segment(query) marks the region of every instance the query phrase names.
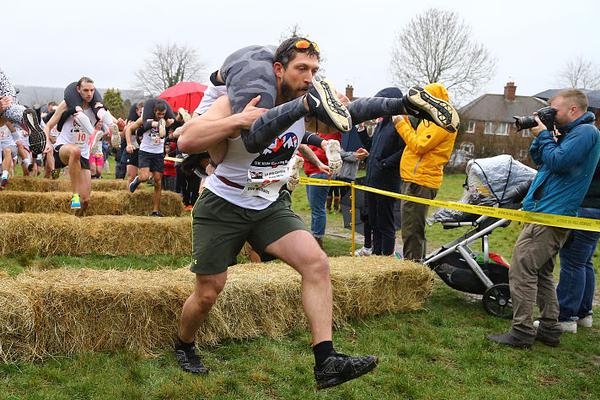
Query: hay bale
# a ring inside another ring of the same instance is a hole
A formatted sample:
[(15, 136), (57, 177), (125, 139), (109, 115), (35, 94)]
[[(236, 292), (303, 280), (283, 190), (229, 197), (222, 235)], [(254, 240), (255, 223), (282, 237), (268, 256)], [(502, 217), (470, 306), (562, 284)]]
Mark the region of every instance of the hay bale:
[(4, 276), (0, 278), (0, 361), (5, 363), (12, 362), (24, 357), (29, 358), (36, 355), (36, 350), (32, 347), (35, 342), (35, 319), (32, 305), (25, 293), (15, 286), (13, 279)]
[[(66, 192), (71, 191), (72, 187), (70, 181), (66, 179), (59, 179), (55, 180), (51, 179), (28, 177), (15, 177), (10, 180), (6, 190), (11, 191), (49, 192), (55, 191)], [(109, 179), (102, 179), (98, 180), (92, 180), (92, 191), (114, 191), (127, 190), (127, 183), (125, 180)]]
[[(26, 212), (37, 213), (67, 213), (71, 214), (70, 203), (72, 192), (46, 192), (6, 191), (0, 193), (0, 213), (22, 213)], [(85, 215), (148, 215), (152, 210), (152, 191), (140, 190), (132, 194), (127, 191), (91, 192), (90, 204)], [(181, 216), (184, 209), (180, 196), (176, 193), (164, 190), (161, 194), (161, 213), (165, 216)]]
[[(0, 348), (5, 349), (5, 359), (18, 358), (28, 360), (49, 355), (72, 354), (83, 351), (100, 351), (126, 349), (147, 355), (170, 348), (175, 337), (182, 305), (194, 287), (194, 275), (184, 268), (179, 270), (147, 271), (101, 271), (85, 269), (76, 271), (63, 269), (25, 273), (11, 279), (16, 297), (29, 299), (20, 302), (29, 307), (27, 317), (34, 320), (14, 325), (12, 336), (0, 329)], [(199, 343), (216, 343), (226, 339), (245, 339), (259, 336), (278, 337), (292, 330), (307, 328), (301, 302), (300, 276), (285, 264), (241, 264), (231, 268), (227, 285), (196, 337)], [(388, 312), (401, 312), (419, 309), (432, 289), (433, 273), (426, 267), (385, 257), (353, 258), (331, 258), (331, 265), (334, 300), (334, 321), (338, 327), (350, 319)], [(0, 310), (0, 321), (17, 314), (10, 300)], [(11, 347), (13, 337), (25, 338), (26, 346), (19, 348)], [(0, 290), (0, 297), (8, 295)]]
[(68, 255), (77, 256), (89, 254), (123, 255), (136, 254), (144, 255), (161, 254), (186, 255), (191, 253), (191, 226), (190, 219), (186, 217), (167, 217), (161, 218), (133, 216), (93, 216), (80, 218), (66, 214), (40, 214), (25, 213), (21, 214), (0, 214), (0, 255), (11, 255), (28, 254), (45, 256), (52, 255)]

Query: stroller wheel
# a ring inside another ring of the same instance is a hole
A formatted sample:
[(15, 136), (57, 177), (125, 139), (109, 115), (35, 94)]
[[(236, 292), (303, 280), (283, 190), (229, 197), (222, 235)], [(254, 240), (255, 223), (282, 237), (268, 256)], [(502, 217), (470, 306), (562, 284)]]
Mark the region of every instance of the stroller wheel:
[(502, 318), (508, 319), (512, 318), (513, 312), (512, 303), (510, 293), (509, 285), (505, 283), (500, 283), (492, 286), (485, 291), (482, 301), (485, 309), (489, 314)]

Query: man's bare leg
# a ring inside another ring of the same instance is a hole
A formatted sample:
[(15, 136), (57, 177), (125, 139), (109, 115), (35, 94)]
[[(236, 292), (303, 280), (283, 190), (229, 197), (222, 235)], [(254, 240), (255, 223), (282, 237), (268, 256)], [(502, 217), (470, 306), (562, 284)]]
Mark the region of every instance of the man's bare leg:
[(137, 175), (138, 171), (138, 167), (137, 167), (133, 165), (127, 165), (127, 171), (128, 181), (128, 185), (130, 184)]
[(206, 318), (210, 310), (216, 301), (217, 297), (224, 287), (227, 279), (227, 271), (222, 273), (213, 275), (206, 275), (196, 274), (196, 284), (193, 292), (184, 303), (179, 326), (179, 338), (182, 342), (189, 343), (193, 342), (197, 331), (202, 323)]
[(162, 188), (162, 176), (163, 174), (159, 172), (154, 172), (152, 173), (154, 180), (154, 190), (152, 198), (153, 204), (153, 212), (159, 212), (160, 208), (160, 203)]
[(82, 167), (81, 171), (79, 191), (81, 207), (76, 213), (77, 216), (81, 216), (85, 215), (85, 213), (89, 205), (91, 194), (91, 174), (90, 170), (84, 169)]
[(293, 267), (302, 277), (302, 300), (305, 313), (309, 321), (313, 338), (312, 345), (325, 341), (332, 341), (332, 291), (328, 260), (326, 255), (309, 232), (298, 230), (289, 233), (266, 247), (266, 252), (275, 256)]
[(81, 186), (81, 180), (82, 176), (81, 171), (82, 169), (80, 164), (81, 154), (79, 147), (77, 145), (69, 144), (65, 144), (60, 147), (59, 152), (59, 156), (63, 164), (68, 165), (68, 170), (71, 183), (74, 193), (78, 193), (78, 190)]
[(297, 230), (289, 233), (266, 247), (266, 251), (286, 262), (300, 273), (302, 277), (302, 298), (304, 309), (310, 324), (313, 338), (312, 347), (315, 358), (315, 365), (314, 372), (318, 390), (334, 386), (368, 373), (377, 366), (377, 357), (371, 356), (354, 357), (337, 353), (333, 347), (332, 334), (332, 290), (330, 276), (329, 264), (326, 256), (310, 233), (302, 230)]
[(199, 357), (196, 353), (194, 339), (199, 327), (206, 318), (210, 310), (216, 301), (219, 294), (223, 289), (227, 278), (227, 271), (219, 274), (209, 275), (196, 274), (196, 283), (194, 291), (188, 298), (183, 306), (180, 321), (178, 337), (175, 347), (175, 355), (180, 365), (185, 371), (195, 374), (207, 374), (208, 370), (204, 365)]

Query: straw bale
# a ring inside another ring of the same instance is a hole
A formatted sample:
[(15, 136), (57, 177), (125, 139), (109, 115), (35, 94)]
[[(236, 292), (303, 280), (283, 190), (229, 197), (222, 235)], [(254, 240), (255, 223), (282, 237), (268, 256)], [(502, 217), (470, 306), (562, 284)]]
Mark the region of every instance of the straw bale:
[[(40, 213), (73, 213), (70, 208), (71, 192), (38, 192), (16, 191), (6, 191), (0, 193), (0, 213), (21, 213), (25, 212)], [(132, 194), (127, 191), (92, 192), (89, 205), (85, 215), (148, 215), (152, 210), (152, 191), (141, 190)], [(181, 216), (183, 212), (183, 204), (179, 195), (170, 191), (162, 191), (161, 196), (161, 213), (165, 216)]]
[(25, 293), (14, 286), (14, 280), (3, 275), (0, 279), (0, 361), (5, 363), (17, 360), (22, 355), (30, 355), (35, 354), (35, 350), (32, 346), (35, 342), (34, 314), (32, 305)]
[(141, 255), (162, 254), (184, 255), (191, 254), (191, 226), (190, 219), (186, 217), (166, 217), (116, 216), (104, 215), (79, 218), (69, 214), (40, 214), (24, 213), (22, 214), (0, 214), (0, 255), (11, 255), (28, 254), (45, 256), (54, 255), (68, 255), (77, 256), (89, 254), (124, 255), (137, 254)]
[[(18, 324), (12, 323), (10, 330), (0, 325), (0, 349), (4, 349), (3, 358), (28, 360), (53, 355), (68, 355), (83, 351), (101, 351), (126, 349), (145, 355), (151, 355), (171, 347), (176, 334), (182, 305), (194, 288), (194, 275), (184, 268), (177, 270), (145, 271), (103, 271), (84, 269), (75, 271), (64, 269), (24, 273), (11, 279), (13, 291), (7, 295), (0, 287), (0, 322), (20, 313), (15, 310), (14, 300), (1, 302), (3, 297), (16, 296), (26, 311)], [(241, 264), (230, 269), (227, 285), (206, 320), (202, 325), (196, 339), (198, 343), (213, 344), (226, 339), (244, 339), (260, 336), (279, 337), (293, 330), (308, 328), (301, 302), (301, 283), (299, 274), (284, 264)], [(334, 300), (334, 319), (336, 326), (344, 325), (349, 319), (389, 312), (402, 312), (420, 309), (432, 289), (433, 275), (427, 267), (384, 257), (355, 258), (343, 257), (331, 259), (331, 266)], [(21, 347), (15, 347), (16, 337), (25, 342)]]
[[(28, 177), (14, 177), (9, 182), (9, 183), (5, 189), (9, 191), (53, 192), (54, 191), (67, 192), (73, 190), (70, 181), (66, 179), (59, 179), (55, 180), (51, 179)], [(125, 180), (111, 179), (101, 179), (97, 180), (92, 180), (92, 191), (104, 191), (127, 190), (127, 183)]]

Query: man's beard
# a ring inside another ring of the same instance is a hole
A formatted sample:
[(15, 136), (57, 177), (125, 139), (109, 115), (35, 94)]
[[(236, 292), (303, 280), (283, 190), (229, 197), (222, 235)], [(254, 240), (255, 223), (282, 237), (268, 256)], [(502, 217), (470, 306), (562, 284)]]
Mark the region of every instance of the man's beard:
[(285, 103), (286, 102), (287, 102), (294, 99), (293, 94), (294, 94), (292, 90), (288, 84), (283, 79), (281, 86), (281, 97)]

